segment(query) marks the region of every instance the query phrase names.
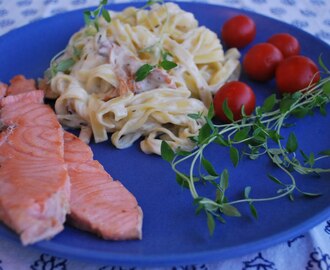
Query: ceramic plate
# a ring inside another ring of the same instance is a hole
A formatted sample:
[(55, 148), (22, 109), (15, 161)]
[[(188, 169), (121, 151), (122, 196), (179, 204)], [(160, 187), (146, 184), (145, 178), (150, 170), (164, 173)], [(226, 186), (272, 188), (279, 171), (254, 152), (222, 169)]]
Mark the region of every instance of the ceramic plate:
[[(323, 192), (323, 196), (316, 199), (307, 199), (297, 195), (293, 203), (288, 198), (256, 204), (259, 216), (258, 220), (251, 218), (247, 205), (238, 206), (244, 217), (239, 218), (227, 218), (227, 224), (218, 224), (212, 238), (208, 233), (206, 218), (202, 215), (195, 216), (195, 209), (188, 190), (182, 188), (176, 183), (174, 174), (167, 163), (157, 156), (142, 154), (137, 143), (127, 150), (117, 150), (108, 142), (100, 144), (91, 144), (95, 156), (115, 179), (120, 179), (136, 197), (144, 212), (143, 241), (114, 242), (102, 240), (91, 234), (80, 231), (67, 225), (64, 231), (51, 240), (38, 243), (32, 246), (60, 256), (93, 261), (110, 263), (115, 265), (158, 266), (209, 262), (231, 258), (260, 250), (290, 239), (310, 229), (330, 217), (330, 175), (326, 174), (320, 178), (312, 176), (306, 177), (297, 176), (298, 186), (311, 192)], [(70, 36), (83, 25), (82, 11), (76, 11), (36, 22), (12, 32), (0, 38), (0, 80), (7, 82), (13, 75), (20, 74), (35, 78), (41, 77), (52, 56), (64, 48)], [(218, 33), (224, 21), (233, 15), (245, 13), (252, 17), (257, 25), (257, 35), (254, 43), (265, 41), (272, 33), (285, 32), (293, 34), (301, 43), (301, 53), (310, 57), (317, 62), (318, 56), (322, 53), (326, 63), (330, 61), (330, 49), (328, 45), (308, 34), (294, 27), (266, 17), (245, 11), (225, 7), (194, 3), (179, 3), (182, 8), (193, 13), (201, 24)], [(217, 160), (220, 167), (227, 167), (230, 172), (230, 182), (229, 197), (239, 198), (245, 186), (251, 185), (254, 197), (272, 196), (278, 188), (273, 182), (267, 179), (267, 172), (278, 176), (278, 171), (267, 159), (253, 160), (242, 160), (236, 169), (232, 168), (227, 150), (215, 146), (209, 150), (210, 158)], [(316, 113), (312, 116), (297, 120), (293, 128), (298, 138), (300, 147), (306, 152), (330, 149), (330, 130), (329, 119)], [(274, 82), (259, 84), (248, 81), (243, 75), (242, 80), (247, 81), (256, 91), (258, 105), (267, 96), (274, 92)], [(0, 236), (18, 241), (18, 237), (3, 225), (0, 225)], [(121, 10), (128, 5), (114, 5), (110, 9)]]

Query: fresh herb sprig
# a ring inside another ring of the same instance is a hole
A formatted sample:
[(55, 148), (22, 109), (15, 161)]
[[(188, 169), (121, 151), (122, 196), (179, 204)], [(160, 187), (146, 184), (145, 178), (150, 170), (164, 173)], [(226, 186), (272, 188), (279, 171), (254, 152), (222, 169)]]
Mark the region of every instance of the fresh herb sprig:
[(160, 3), (158, 4), (163, 4), (164, 2), (164, 0), (148, 0), (146, 3), (141, 9), (145, 9), (150, 7), (155, 4)]
[(81, 50), (77, 49), (76, 47), (72, 47), (73, 52), (73, 56), (62, 60), (59, 60), (65, 53), (67, 50), (67, 48), (63, 50), (58, 53), (51, 59), (49, 68), (45, 71), (45, 77), (49, 80), (53, 78), (58, 72), (62, 72), (65, 73), (69, 72), (75, 63), (80, 59), (81, 55)]
[[(158, 67), (168, 71), (176, 67), (177, 65), (173, 60), (172, 56), (168, 51), (164, 50), (162, 43), (163, 43), (163, 36), (164, 26), (160, 35), (160, 36), (159, 40), (154, 44), (140, 51), (140, 52), (147, 53), (154, 53), (154, 51), (158, 49), (160, 53), (161, 58), (158, 64), (154, 65), (148, 64), (148, 63), (143, 65), (136, 71), (135, 76), (135, 81), (139, 82), (140, 81), (144, 80), (154, 69)], [(160, 4), (164, 4), (164, 0), (148, 0), (147, 3), (140, 9), (145, 9), (150, 7), (155, 4), (159, 3)], [(169, 19), (169, 15), (167, 9), (166, 10), (166, 18), (165, 25), (167, 24)]]
[[(321, 194), (302, 191), (297, 185), (294, 172), (301, 174), (318, 174), (330, 172), (330, 167), (326, 169), (315, 167), (316, 162), (321, 159), (330, 157), (330, 150), (321, 151), (318, 155), (313, 153), (307, 154), (299, 148), (299, 144), (294, 132), (290, 133), (284, 145), (281, 132), (282, 128), (288, 126), (287, 121), (289, 117), (303, 117), (318, 108), (321, 114), (326, 114), (325, 106), (330, 102), (330, 73), (326, 68), (327, 76), (316, 85), (311, 86), (303, 91), (292, 94), (279, 99), (273, 94), (265, 100), (262, 106), (257, 107), (251, 116), (246, 116), (242, 108), (243, 119), (229, 124), (218, 125), (213, 123), (214, 110), (212, 104), (207, 115), (195, 114), (189, 116), (194, 119), (204, 118), (205, 124), (200, 130), (198, 135), (191, 139), (197, 144), (196, 149), (188, 153), (179, 150), (175, 152), (164, 140), (161, 145), (161, 155), (171, 166), (176, 175), (176, 180), (180, 185), (189, 189), (194, 202), (197, 208), (196, 213), (205, 212), (210, 235), (214, 233), (215, 225), (215, 219), (225, 223), (224, 216), (242, 216), (236, 205), (244, 203), (248, 204), (252, 215), (257, 218), (258, 214), (254, 203), (276, 200), (287, 196), (294, 201), (294, 194), (299, 193), (305, 196), (312, 197), (320, 196)], [(267, 155), (274, 164), (289, 176), (290, 183), (285, 183), (269, 173), (268, 178), (279, 186), (274, 197), (254, 198), (250, 196), (252, 188), (248, 185), (243, 191), (243, 198), (231, 201), (226, 195), (229, 185), (229, 171), (225, 169), (218, 173), (215, 166), (207, 158), (204, 151), (213, 143), (229, 148), (231, 162), (236, 167), (243, 156), (247, 156), (252, 159), (256, 159), (263, 155)], [(199, 182), (211, 184), (215, 189), (215, 198), (204, 197), (198, 192)], [(190, 166), (188, 172), (179, 170), (180, 164), (189, 162)], [(223, 108), (227, 117), (233, 120), (229, 107), (224, 103)], [(238, 144), (246, 145), (246, 151), (239, 151)], [(302, 162), (297, 158), (300, 152)]]
[[(45, 75), (49, 80), (55, 76), (59, 72), (65, 73), (70, 71), (74, 64), (79, 60), (81, 55), (81, 51), (75, 47), (73, 47), (73, 56), (59, 61), (58, 60), (67, 50), (67, 48), (57, 54), (51, 59), (50, 63), (50, 67), (46, 70)], [(86, 26), (95, 28), (92, 32), (99, 31), (99, 25), (98, 18), (103, 17), (109, 24), (111, 21), (111, 17), (109, 13), (105, 7), (109, 0), (101, 0), (97, 8), (93, 11), (87, 10), (83, 12), (84, 19)], [(89, 34), (92, 31), (88, 31)]]
[(160, 63), (156, 65), (145, 64), (140, 67), (136, 72), (135, 75), (135, 81), (139, 82), (140, 81), (144, 80), (156, 67), (161, 68), (168, 71), (176, 67), (177, 65), (176, 63), (168, 59), (168, 55), (169, 56), (171, 55), (167, 52), (162, 52), (162, 59)]
[(109, 23), (111, 22), (111, 17), (109, 13), (106, 9), (105, 6), (107, 5), (108, 1), (106, 0), (101, 0), (98, 6), (95, 10), (92, 11), (88, 10), (84, 11), (83, 16), (84, 14), (84, 19), (86, 26), (94, 26), (97, 32), (99, 31), (99, 24), (98, 20), (101, 16), (102, 17)]

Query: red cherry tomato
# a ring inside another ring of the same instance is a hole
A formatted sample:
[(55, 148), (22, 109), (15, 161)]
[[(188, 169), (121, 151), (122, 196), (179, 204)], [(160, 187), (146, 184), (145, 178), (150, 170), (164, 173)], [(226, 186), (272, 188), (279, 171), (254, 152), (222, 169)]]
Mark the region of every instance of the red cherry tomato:
[(297, 39), (293, 36), (287, 33), (279, 33), (271, 36), (267, 41), (267, 42), (272, 44), (278, 48), (282, 53), (284, 57), (285, 58), (290, 56), (297, 55), (300, 53), (300, 45)]
[(293, 93), (297, 91), (301, 90), (307, 87), (311, 84), (317, 83), (320, 79), (320, 75), (319, 70), (317, 66), (310, 58), (303, 56), (298, 55), (287, 58), (280, 63), (277, 68), (275, 78), (278, 90), (282, 93)]
[(259, 43), (250, 48), (243, 59), (243, 69), (246, 74), (253, 80), (264, 82), (269, 80), (273, 78), (275, 73), (275, 70), (278, 64), (283, 60), (283, 56), (281, 52), (278, 48), (273, 45), (269, 43)]
[(256, 102), (256, 98), (254, 93), (252, 89), (246, 84), (242, 82), (238, 81), (230, 81), (232, 82), (225, 83), (216, 93), (213, 101), (215, 113), (218, 118), (222, 121), (227, 123), (231, 121), (226, 117), (223, 107), (225, 100), (227, 100), (227, 104), (230, 110), (232, 111), (234, 120), (238, 120), (242, 118), (241, 109), (244, 104), (244, 111), (246, 115), (250, 115), (254, 111)]
[(243, 48), (251, 42), (255, 38), (256, 32), (256, 25), (254, 21), (249, 17), (245, 15), (238, 15), (231, 18), (225, 22), (222, 28), (221, 33), (222, 39), (225, 44), (229, 47)]

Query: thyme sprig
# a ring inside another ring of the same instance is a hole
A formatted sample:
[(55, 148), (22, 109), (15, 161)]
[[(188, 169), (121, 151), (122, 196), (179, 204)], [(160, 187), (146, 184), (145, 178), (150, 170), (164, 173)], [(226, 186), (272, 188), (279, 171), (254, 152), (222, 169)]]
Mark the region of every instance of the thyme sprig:
[[(58, 53), (52, 58), (50, 62), (50, 66), (45, 73), (45, 77), (49, 80), (55, 76), (59, 72), (68, 73), (74, 65), (80, 58), (81, 54), (81, 50), (80, 50), (73, 46), (72, 48), (73, 52), (72, 57), (61, 59), (61, 58), (69, 48), (63, 50)], [(87, 27), (87, 34), (95, 34), (95, 29), (97, 33), (99, 30), (99, 25), (98, 18), (103, 17), (109, 24), (111, 21), (111, 17), (109, 13), (105, 7), (109, 0), (101, 0), (98, 6), (95, 10), (87, 10), (83, 12), (84, 20)], [(93, 29), (88, 28), (93, 26)]]
[[(285, 197), (294, 200), (295, 193), (310, 197), (317, 197), (322, 194), (306, 192), (300, 189), (297, 185), (295, 177), (295, 172), (306, 175), (330, 172), (330, 168), (321, 168), (315, 167), (316, 162), (322, 159), (330, 157), (330, 150), (326, 150), (317, 154), (313, 153), (307, 154), (299, 148), (299, 144), (294, 131), (291, 132), (285, 141), (281, 133), (283, 127), (289, 126), (288, 119), (304, 117), (317, 109), (325, 115), (325, 109), (330, 100), (330, 72), (326, 71), (327, 77), (323, 79), (316, 85), (312, 85), (302, 91), (277, 99), (275, 94), (268, 97), (261, 106), (257, 107), (252, 115), (246, 116), (242, 107), (243, 119), (229, 124), (217, 124), (213, 123), (214, 110), (212, 104), (207, 115), (193, 114), (188, 116), (194, 119), (204, 118), (205, 122), (204, 126), (200, 129), (199, 134), (191, 139), (196, 143), (197, 147), (192, 152), (174, 151), (164, 140), (161, 145), (161, 155), (171, 166), (176, 175), (176, 180), (180, 185), (189, 189), (198, 213), (203, 211), (206, 215), (209, 232), (213, 234), (215, 227), (215, 219), (225, 223), (224, 216), (242, 216), (236, 205), (244, 203), (248, 204), (253, 217), (257, 218), (258, 214), (255, 207), (256, 203), (275, 200)], [(266, 154), (273, 163), (285, 173), (291, 182), (285, 183), (269, 173), (268, 178), (279, 186), (274, 196), (261, 198), (254, 198), (250, 196), (252, 188), (248, 185), (243, 191), (243, 198), (236, 200), (229, 200), (226, 194), (229, 186), (229, 171), (225, 169), (218, 173), (215, 166), (206, 158), (205, 151), (212, 143), (229, 148), (231, 162), (236, 167), (244, 156), (254, 159)], [(211, 184), (215, 189), (215, 198), (203, 196), (198, 192), (200, 183)], [(224, 102), (223, 108), (228, 118), (232, 120), (232, 112)], [(188, 172), (180, 170), (180, 164), (189, 164)], [(245, 150), (239, 150), (238, 145), (245, 146)], [(300, 153), (301, 159), (297, 158)]]
[(177, 65), (176, 63), (172, 61), (168, 58), (171, 55), (166, 51), (161, 53), (162, 55), (162, 59), (160, 63), (156, 65), (145, 64), (143, 65), (136, 71), (135, 76), (135, 81), (139, 82), (140, 81), (144, 80), (156, 67), (161, 68), (168, 71), (176, 67)]
[[(140, 49), (140, 53), (154, 53), (156, 49), (157, 50), (160, 51), (160, 56), (159, 63), (154, 65), (149, 64), (147, 63), (143, 65), (136, 71), (135, 75), (135, 79), (137, 82), (140, 81), (144, 80), (154, 69), (158, 67), (168, 71), (176, 67), (177, 65), (173, 60), (173, 56), (167, 51), (163, 48), (163, 42), (165, 25), (168, 23), (169, 17), (168, 11), (166, 8), (166, 20), (162, 29), (159, 40), (150, 46), (141, 50)], [(147, 3), (140, 9), (145, 9), (150, 7), (155, 4), (159, 3), (160, 4), (164, 4), (164, 0), (148, 0)]]
[(77, 49), (76, 47), (72, 47), (73, 52), (73, 56), (68, 58), (62, 59), (61, 58), (65, 53), (68, 49), (67, 48), (63, 50), (58, 53), (51, 59), (49, 67), (45, 72), (45, 76), (48, 80), (49, 81), (59, 72), (68, 73), (77, 61), (80, 59), (81, 55), (81, 50)]
[(88, 10), (84, 11), (83, 16), (84, 14), (84, 19), (86, 26), (91, 26), (95, 27), (95, 28), (98, 33), (99, 29), (99, 24), (98, 20), (101, 16), (102, 17), (109, 23), (111, 22), (111, 17), (109, 13), (106, 9), (105, 6), (107, 5), (108, 1), (106, 0), (101, 0), (98, 6), (95, 10), (92, 11)]

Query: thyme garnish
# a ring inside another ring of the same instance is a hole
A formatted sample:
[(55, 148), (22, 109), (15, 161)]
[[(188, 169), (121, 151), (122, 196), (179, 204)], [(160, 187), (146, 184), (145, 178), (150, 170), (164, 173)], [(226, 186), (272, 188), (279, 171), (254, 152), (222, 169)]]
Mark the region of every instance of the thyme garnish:
[[(49, 80), (55, 76), (59, 72), (65, 73), (69, 72), (75, 63), (80, 59), (81, 55), (81, 50), (80, 50), (73, 46), (72, 51), (73, 49), (73, 56), (59, 61), (58, 60), (67, 50), (67, 48), (57, 54), (51, 59), (50, 63), (50, 67), (46, 70), (45, 75)], [(84, 20), (87, 27), (94, 27), (93, 31), (89, 31), (92, 29), (87, 29), (87, 33), (95, 34), (95, 29), (98, 33), (99, 29), (99, 25), (98, 18), (102, 16), (109, 24), (111, 22), (111, 18), (109, 13), (105, 7), (109, 1), (105, 0), (101, 0), (98, 6), (95, 10), (91, 11), (88, 10), (83, 12)]]
[[(153, 53), (155, 49), (159, 49), (160, 51), (161, 59), (160, 59), (158, 64), (156, 65), (145, 64), (140, 67), (136, 72), (135, 74), (135, 78), (136, 82), (144, 80), (154, 69), (158, 67), (168, 71), (176, 67), (177, 65), (176, 63), (172, 61), (173, 59), (172, 55), (167, 51), (163, 49), (162, 43), (163, 37), (163, 29), (162, 31), (159, 40), (154, 44), (140, 51), (141, 52)], [(148, 0), (147, 3), (140, 9), (145, 9), (150, 7), (154, 4), (158, 3), (162, 4), (165, 2), (162, 0)], [(169, 16), (166, 8), (167, 15), (166, 13), (166, 20), (165, 24), (169, 23), (168, 22)]]
[(84, 19), (86, 26), (94, 26), (97, 32), (99, 31), (99, 25), (98, 18), (102, 17), (101, 16), (109, 23), (111, 22), (111, 17), (109, 13), (106, 9), (105, 6), (107, 5), (108, 1), (106, 0), (101, 0), (98, 6), (95, 10), (91, 11), (90, 10), (84, 11), (83, 16), (84, 14)]
[[(302, 91), (289, 95), (284, 95), (281, 99), (277, 99), (275, 94), (268, 97), (261, 106), (256, 107), (255, 112), (249, 116), (244, 115), (243, 107), (243, 119), (238, 121), (220, 125), (213, 123), (214, 109), (210, 107), (207, 115), (196, 114), (188, 115), (193, 119), (205, 118), (205, 125), (200, 129), (199, 134), (191, 139), (197, 144), (196, 149), (189, 153), (173, 150), (164, 140), (161, 145), (161, 155), (171, 166), (176, 175), (176, 180), (180, 185), (189, 189), (198, 213), (203, 211), (206, 215), (209, 232), (213, 234), (216, 224), (215, 219), (225, 223), (225, 216), (241, 216), (236, 204), (248, 203), (252, 217), (258, 218), (258, 214), (255, 207), (256, 203), (280, 199), (287, 196), (293, 201), (295, 192), (308, 197), (317, 197), (322, 194), (302, 191), (297, 185), (294, 174), (297, 173), (306, 175), (330, 172), (330, 168), (323, 169), (314, 166), (318, 160), (330, 157), (330, 150), (307, 154), (299, 148), (299, 143), (293, 130), (289, 135), (284, 146), (281, 128), (289, 126), (286, 121), (289, 116), (298, 118), (313, 114), (313, 110), (318, 109), (322, 114), (326, 114), (325, 106), (330, 102), (330, 70), (324, 69), (327, 76), (316, 85), (312, 85)], [(259, 198), (254, 198), (250, 196), (252, 188), (248, 185), (243, 191), (243, 199), (229, 200), (226, 192), (229, 186), (229, 173), (227, 169), (217, 172), (216, 165), (207, 159), (204, 153), (208, 146), (214, 143), (229, 148), (231, 162), (236, 167), (241, 159), (246, 156), (252, 159), (256, 159), (263, 155), (267, 155), (274, 164), (288, 176), (290, 183), (285, 183), (269, 173), (268, 178), (279, 186), (275, 195), (271, 197)], [(215, 198), (203, 196), (198, 191), (199, 183), (210, 184), (215, 187)], [(186, 162), (190, 165), (188, 172), (182, 171), (179, 165)], [(223, 108), (229, 119), (232, 113), (228, 106), (224, 105)], [(238, 145), (245, 145), (245, 150), (239, 151)]]
[(162, 61), (157, 65), (144, 64), (136, 71), (135, 76), (135, 81), (139, 82), (140, 81), (144, 80), (154, 69), (158, 67), (168, 71), (176, 67), (177, 65), (176, 63), (168, 59), (168, 55), (169, 56), (171, 55), (167, 52), (162, 52)]

